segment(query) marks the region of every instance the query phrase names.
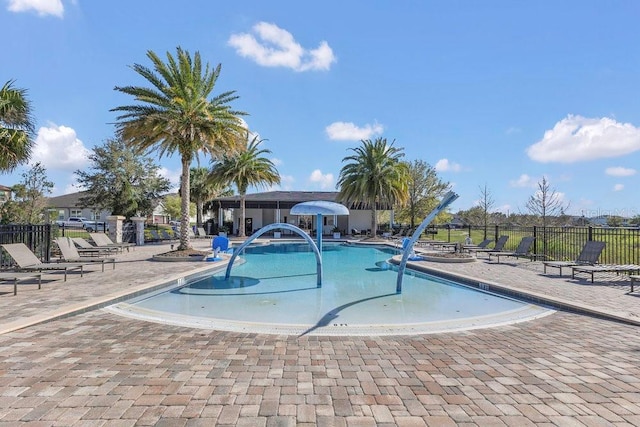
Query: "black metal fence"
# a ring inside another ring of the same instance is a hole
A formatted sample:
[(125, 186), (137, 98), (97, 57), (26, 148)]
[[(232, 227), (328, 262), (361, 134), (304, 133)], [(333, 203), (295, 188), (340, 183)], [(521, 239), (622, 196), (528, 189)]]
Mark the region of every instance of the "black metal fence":
[(463, 243), (467, 236), (471, 236), (473, 241), (477, 243), (486, 238), (495, 240), (502, 235), (510, 236), (504, 250), (512, 250), (516, 248), (522, 237), (531, 236), (536, 237), (532, 252), (549, 260), (573, 260), (577, 258), (585, 243), (592, 240), (605, 242), (606, 246), (599, 259), (599, 263), (614, 264), (640, 264), (640, 228), (598, 227), (591, 226), (579, 227), (530, 227), (493, 225), (486, 228), (473, 226), (467, 226), (462, 228), (438, 227), (430, 227), (437, 233), (432, 237), (450, 242), (458, 242)]
[[(0, 244), (23, 243), (27, 246), (42, 260), (46, 262), (50, 260), (53, 239), (52, 234), (52, 226), (48, 224), (44, 225), (15, 225), (0, 225)], [(13, 264), (12, 260), (4, 251), (0, 251), (0, 268), (7, 268)]]

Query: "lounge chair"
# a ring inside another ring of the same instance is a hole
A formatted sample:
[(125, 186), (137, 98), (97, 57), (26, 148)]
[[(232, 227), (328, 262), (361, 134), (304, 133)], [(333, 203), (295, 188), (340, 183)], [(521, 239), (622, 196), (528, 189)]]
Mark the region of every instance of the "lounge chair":
[(575, 278), (576, 273), (582, 273), (589, 274), (591, 279), (592, 284), (594, 281), (594, 277), (595, 273), (602, 272), (604, 273), (609, 272), (618, 274), (622, 273), (632, 275), (636, 275), (640, 274), (640, 265), (633, 264), (617, 265), (619, 264), (607, 265), (600, 264), (598, 265), (590, 265), (572, 266), (572, 279), (576, 279)]
[(461, 247), (463, 251), (468, 251), (487, 248), (490, 243), (493, 242), (493, 239), (485, 239), (480, 243), (476, 245), (470, 244), (469, 245), (465, 244)]
[(61, 253), (63, 260), (67, 262), (97, 263), (101, 263), (103, 273), (105, 263), (111, 263), (115, 270), (115, 258), (91, 257), (81, 256), (72, 240), (68, 237), (57, 237), (55, 241)]
[(573, 261), (543, 261), (545, 275), (547, 271), (547, 267), (559, 268), (559, 275), (562, 276), (562, 267), (584, 266), (597, 264), (600, 255), (605, 247), (606, 243), (601, 241), (587, 241), (584, 245), (578, 257)]
[(500, 263), (500, 257), (515, 257), (513, 258), (527, 257), (529, 256), (529, 252), (536, 238), (532, 236), (526, 236), (522, 238), (517, 247), (514, 251), (488, 251), (489, 261), (493, 255), (497, 258), (497, 262)]
[(502, 251), (509, 237), (508, 235), (502, 235), (497, 239), (493, 248), (487, 248), (489, 247), (481, 248), (474, 248), (469, 250), (470, 253), (475, 253), (476, 255), (480, 253), (484, 253)]
[[(19, 281), (35, 279), (39, 280), (38, 281), (38, 289), (41, 289), (41, 284), (42, 272), (18, 272), (4, 271), (0, 273), (0, 282), (13, 282), (13, 286), (14, 290), (12, 294), (17, 295), (17, 285)], [(632, 291), (633, 289), (633, 283), (632, 285)]]
[(206, 230), (202, 227), (198, 227), (197, 230), (197, 237), (202, 238), (207, 238), (209, 237), (206, 232)]
[(122, 251), (125, 249), (130, 250), (130, 248), (135, 246), (135, 243), (124, 242), (122, 243), (116, 243), (111, 240), (107, 234), (103, 233), (89, 233), (90, 237), (98, 246), (109, 247), (117, 247)]
[(106, 247), (102, 246), (97, 246), (91, 243), (85, 239), (80, 237), (72, 237), (71, 239), (77, 247), (78, 251), (81, 255), (91, 254), (97, 256), (110, 255), (121, 251), (119, 248), (110, 246)]
[(173, 235), (174, 233), (173, 237), (166, 229), (161, 229), (160, 232), (163, 239), (168, 240), (176, 240), (177, 238), (174, 232)]
[(64, 279), (66, 282), (67, 276), (67, 271), (79, 270), (82, 278), (84, 270), (84, 266), (88, 263), (54, 262), (43, 262), (23, 243), (13, 243), (0, 245), (11, 257), (17, 265), (17, 270), (28, 271), (64, 271)]

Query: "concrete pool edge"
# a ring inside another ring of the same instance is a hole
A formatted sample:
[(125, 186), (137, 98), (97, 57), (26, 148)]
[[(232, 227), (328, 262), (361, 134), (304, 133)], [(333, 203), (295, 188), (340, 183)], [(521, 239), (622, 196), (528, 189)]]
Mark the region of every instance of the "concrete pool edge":
[(226, 267), (229, 259), (223, 259), (225, 260), (213, 263), (202, 261), (205, 265), (191, 271), (187, 274), (182, 272), (146, 283), (91, 299), (62, 307), (58, 309), (44, 313), (13, 321), (0, 326), (0, 335), (23, 329), (28, 327), (95, 310), (142, 295), (166, 288), (177, 282), (190, 280)]
[[(486, 280), (481, 280), (477, 278), (440, 269), (434, 266), (416, 262), (409, 262), (408, 267), (413, 270), (461, 282), (463, 284), (478, 289), (493, 292), (497, 294), (512, 297), (516, 299), (536, 304), (549, 306), (555, 309), (585, 315), (636, 326), (640, 326), (640, 320), (631, 313), (619, 313), (578, 302), (568, 300), (557, 297), (553, 297), (527, 290), (518, 289), (510, 286)], [(391, 263), (397, 265), (399, 261), (398, 255), (390, 259)]]

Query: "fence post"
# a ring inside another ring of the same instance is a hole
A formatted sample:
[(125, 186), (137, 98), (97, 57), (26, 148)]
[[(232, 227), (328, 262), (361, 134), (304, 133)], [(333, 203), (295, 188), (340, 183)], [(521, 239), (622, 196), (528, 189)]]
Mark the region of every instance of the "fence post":
[(538, 241), (537, 236), (537, 226), (534, 225), (533, 228), (533, 236), (534, 240), (533, 247), (533, 253), (536, 254), (537, 254), (537, 245)]
[(592, 241), (593, 239), (593, 228), (590, 224), (588, 227), (588, 238), (587, 236), (588, 241)]

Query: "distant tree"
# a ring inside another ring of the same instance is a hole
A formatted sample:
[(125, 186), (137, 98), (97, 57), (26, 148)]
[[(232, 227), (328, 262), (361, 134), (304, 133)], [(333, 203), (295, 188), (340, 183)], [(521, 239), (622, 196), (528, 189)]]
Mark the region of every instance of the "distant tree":
[(271, 185), (280, 184), (281, 180), (280, 176), (273, 162), (263, 155), (271, 153), (269, 149), (260, 149), (259, 146), (264, 140), (259, 140), (257, 135), (252, 137), (248, 131), (246, 137), (247, 145), (245, 150), (235, 154), (224, 155), (222, 158), (213, 162), (209, 177), (209, 181), (223, 188), (229, 184), (233, 184), (237, 189), (240, 196), (240, 201), (241, 211), (239, 227), (239, 237), (245, 237), (245, 202), (247, 190), (251, 186), (260, 187)]
[(437, 170), (422, 160), (416, 160), (406, 163), (408, 174), (408, 188), (406, 204), (395, 208), (397, 217), (401, 220), (407, 218), (413, 230), (418, 222), (419, 223), (438, 205), (440, 197), (450, 188), (449, 183), (442, 181), (437, 175)]
[[(174, 218), (180, 218), (181, 212), (182, 200), (180, 196), (176, 194), (168, 194), (162, 198), (160, 204), (163, 214), (168, 216), (173, 219)], [(194, 203), (191, 202), (189, 212), (190, 216), (194, 215), (196, 211), (196, 207)]]
[(31, 102), (28, 100), (26, 89), (14, 88), (13, 85), (14, 81), (8, 81), (0, 89), (0, 171), (13, 171), (18, 165), (26, 163), (30, 159), (31, 153), (34, 143), (34, 134), (35, 128), (32, 116)]
[(47, 195), (51, 193), (55, 183), (48, 180), (46, 169), (38, 162), (22, 174), (22, 181), (11, 188), (14, 195), (13, 199), (6, 202), (2, 205), (2, 223), (8, 223), (41, 224), (43, 221), (44, 214), (48, 205), (47, 200)]
[(544, 175), (542, 179), (538, 184), (538, 189), (528, 200), (526, 204), (527, 210), (532, 214), (542, 219), (542, 227), (547, 227), (549, 217), (563, 215), (569, 205), (562, 200), (561, 195), (552, 188)]
[(204, 208), (208, 201), (217, 197), (222, 197), (226, 195), (232, 195), (233, 191), (227, 186), (209, 179), (209, 169), (200, 167), (196, 168), (191, 168), (190, 177), (190, 189), (191, 197), (194, 201), (196, 208), (196, 224), (199, 228), (203, 223), (203, 218)]
[(151, 214), (157, 205), (160, 195), (168, 191), (170, 184), (169, 180), (159, 175), (159, 166), (155, 164), (151, 158), (139, 155), (128, 149), (124, 142), (120, 140), (108, 140), (101, 146), (96, 147), (90, 157), (91, 165), (88, 171), (76, 170), (78, 182), (88, 190), (85, 196), (80, 199), (81, 204), (109, 210), (115, 215), (122, 215), (126, 217), (141, 215), (146, 216)]
[(190, 169), (192, 161), (201, 153), (216, 158), (223, 153), (238, 152), (245, 127), (241, 117), (247, 113), (233, 110), (229, 104), (238, 98), (234, 91), (228, 91), (209, 99), (220, 73), (221, 65), (212, 70), (208, 63), (203, 67), (199, 51), (192, 57), (188, 51), (178, 47), (175, 57), (168, 52), (166, 63), (152, 51), (147, 51), (147, 56), (152, 62), (154, 70), (137, 63), (131, 68), (154, 87), (150, 88), (137, 86), (115, 87), (119, 91), (134, 97), (138, 104), (118, 107), (111, 110), (123, 113), (117, 117), (117, 132), (130, 147), (141, 152), (152, 150), (157, 151), (160, 157), (176, 153), (180, 155), (182, 168), (180, 184), (182, 203), (179, 251), (191, 248), (188, 230), (190, 219), (189, 213), (190, 199)]
[(337, 200), (349, 206), (355, 204), (372, 210), (371, 223), (372, 236), (377, 237), (377, 213), (378, 207), (404, 206), (408, 199), (409, 175), (407, 163), (401, 160), (404, 155), (403, 150), (394, 146), (395, 141), (388, 143), (386, 138), (378, 138), (374, 140), (362, 140), (360, 147), (352, 148), (353, 154), (342, 159), (346, 163), (341, 169), (337, 185), (339, 191)]
[(637, 216), (632, 217), (629, 222), (630, 224), (638, 226), (640, 225), (640, 215), (635, 215)]
[(495, 202), (490, 191), (485, 183), (483, 187), (479, 187), (480, 191), (480, 196), (478, 206), (480, 208), (482, 216), (482, 224), (484, 231), (484, 237), (486, 238), (487, 233), (487, 229), (492, 210)]
[(615, 215), (611, 215), (607, 217), (607, 225), (611, 227), (621, 227), (623, 223), (623, 218), (620, 216)]

